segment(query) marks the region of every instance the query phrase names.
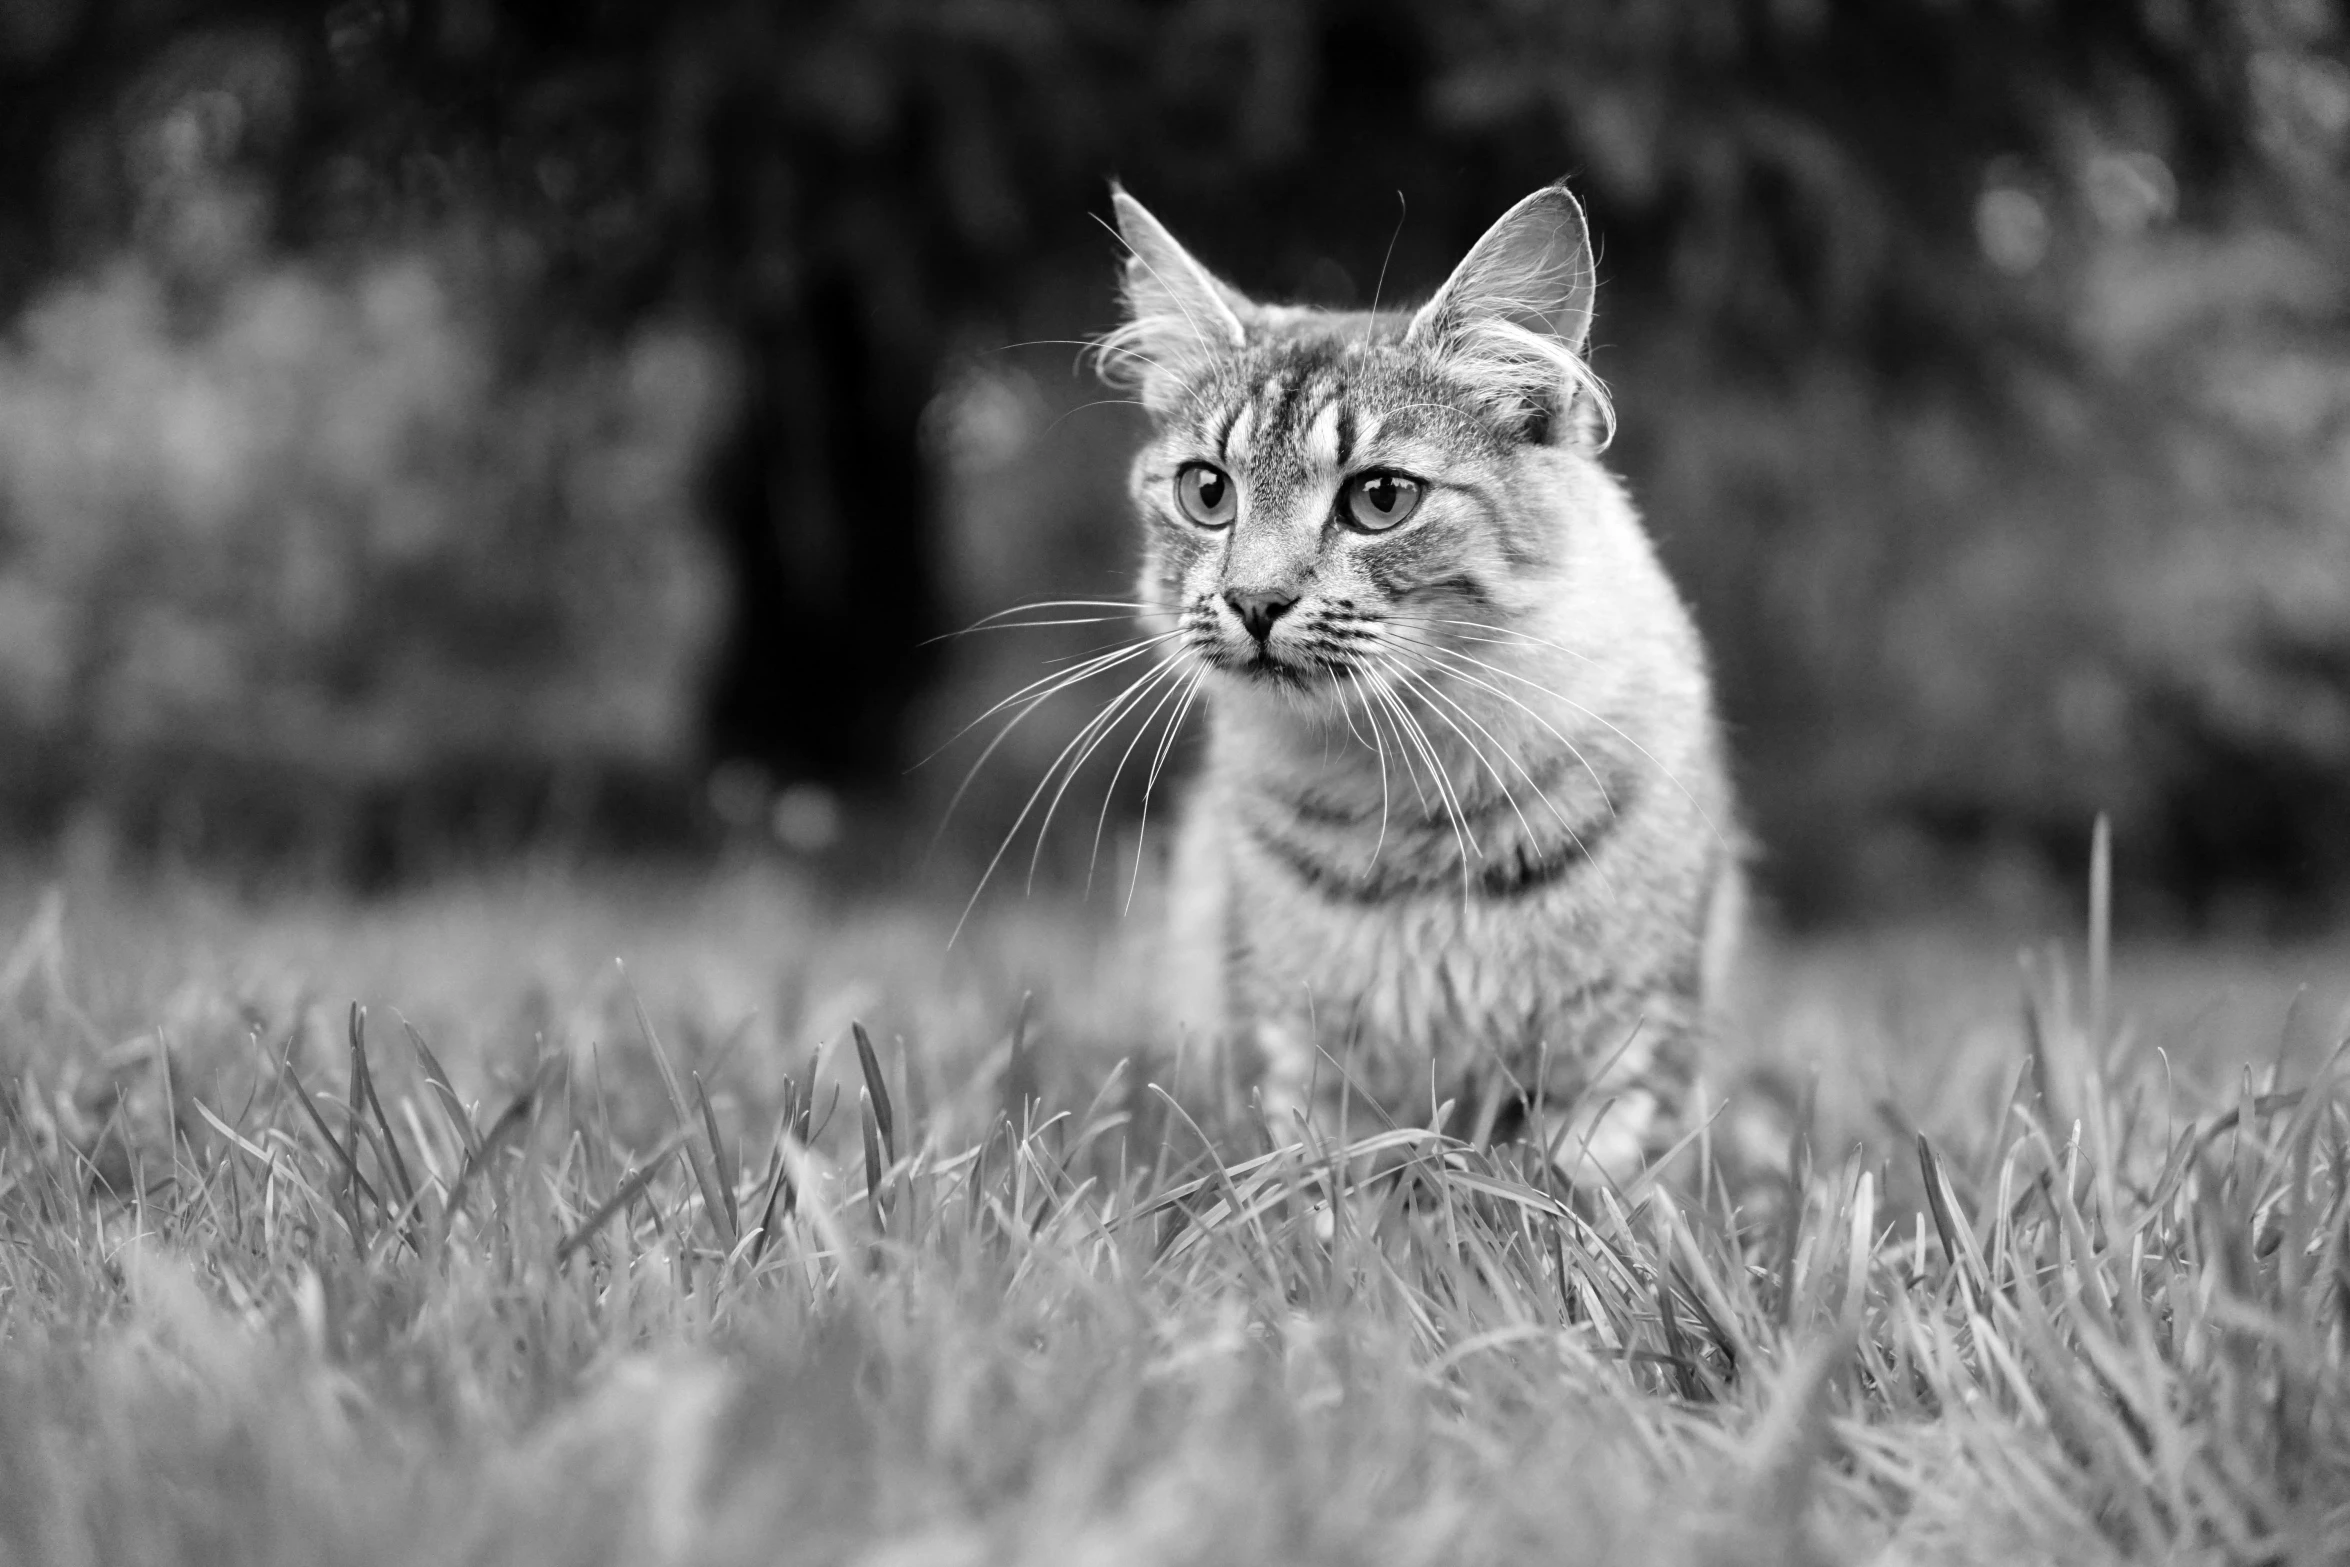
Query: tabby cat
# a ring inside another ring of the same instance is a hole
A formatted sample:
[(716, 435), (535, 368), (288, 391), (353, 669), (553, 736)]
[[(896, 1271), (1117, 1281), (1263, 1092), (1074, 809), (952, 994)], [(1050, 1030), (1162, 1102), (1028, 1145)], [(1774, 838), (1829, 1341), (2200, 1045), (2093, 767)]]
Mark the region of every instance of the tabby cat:
[(1178, 837), (1162, 966), (1171, 1010), (1197, 1034), (1236, 1043), (1252, 1061), (1272, 1123), (1294, 1133), (1301, 1115), (1333, 1130), (1346, 1103), (1358, 1132), (1451, 1105), (1454, 1129), (1478, 1136), (1531, 1135), (1574, 1180), (1625, 1179), (1679, 1127), (1740, 905), (1733, 804), (1702, 646), (1621, 485), (1600, 462), (1614, 413), (1586, 358), (1596, 271), (1581, 207), (1563, 187), (1525, 197), (1488, 231), (1429, 302), (1414, 311), (1351, 313), (1253, 303), (1204, 269), (1138, 202), (1116, 190), (1127, 321), (1102, 344), (1105, 372), (1134, 391), (1153, 421), (1130, 484), (1148, 538), (1141, 588), (1150, 623), (1203, 665), (1211, 734)]

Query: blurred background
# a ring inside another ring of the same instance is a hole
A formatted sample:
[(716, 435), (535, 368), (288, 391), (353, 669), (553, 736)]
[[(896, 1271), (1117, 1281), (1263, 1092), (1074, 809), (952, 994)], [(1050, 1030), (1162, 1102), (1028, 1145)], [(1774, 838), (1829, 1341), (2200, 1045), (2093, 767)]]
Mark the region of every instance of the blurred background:
[[(2011, 916), (2067, 907), (2096, 812), (2112, 813), (2124, 916), (2153, 927), (2255, 934), (2325, 926), (2350, 899), (2350, 19), (2328, 0), (1406, 0), (1281, 4), (1250, 0), (345, 0), (0, 0), (0, 833), (20, 856), (119, 867), (191, 864), (376, 889), (511, 855), (795, 858), (874, 885), (914, 875), (973, 750), (914, 765), (997, 698), (1102, 637), (1100, 627), (933, 639), (1025, 600), (1126, 596), (1134, 544), (1121, 489), (1137, 417), (1087, 377), (1075, 344), (1114, 322), (1105, 180), (1115, 174), (1244, 291), (1342, 306), (1423, 295), (1511, 200), (1563, 174), (1588, 201), (1603, 263), (1596, 357), (1623, 414), (1616, 453), (1711, 641), (1771, 901), (1799, 927), (1948, 910)], [(930, 875), (961, 893), (1090, 703), (1071, 697), (1015, 732), (948, 824)], [(1046, 879), (1084, 873), (1100, 779), (1043, 855)], [(1108, 820), (1132, 852), (1132, 769)]]

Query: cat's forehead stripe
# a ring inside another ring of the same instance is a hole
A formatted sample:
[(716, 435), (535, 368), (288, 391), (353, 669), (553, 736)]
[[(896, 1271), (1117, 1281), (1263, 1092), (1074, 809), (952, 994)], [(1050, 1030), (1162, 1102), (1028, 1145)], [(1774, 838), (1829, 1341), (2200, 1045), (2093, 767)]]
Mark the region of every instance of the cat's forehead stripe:
[[(1431, 437), (1431, 414), (1449, 413), (1445, 428), (1474, 418), (1465, 410), (1451, 408), (1442, 389), (1397, 384), (1392, 376), (1379, 377), (1364, 397), (1362, 345), (1312, 339), (1273, 346), (1261, 355), (1241, 360), (1222, 384), (1221, 406), (1204, 429), (1222, 460), (1235, 465), (1273, 464), (1339, 472), (1374, 448)], [(1395, 407), (1389, 400), (1399, 397), (1411, 399)]]
[(1256, 404), (1242, 403), (1227, 428), (1220, 450), (1230, 462), (1244, 462), (1249, 455), (1255, 429)]
[(1242, 404), (1230, 404), (1215, 432), (1215, 450), (1218, 456), (1231, 456), (1231, 435), (1241, 422), (1241, 416), (1249, 410)]
[(1302, 372), (1286, 368), (1266, 379), (1260, 394), (1265, 412), (1260, 422), (1267, 439), (1277, 439), (1289, 434), (1290, 421), (1305, 377)]
[(1290, 369), (1277, 370), (1251, 388), (1241, 402), (1221, 448), (1229, 460), (1243, 463), (1253, 456), (1260, 444), (1270, 445), (1283, 437), (1285, 422), (1301, 378)]
[(1341, 465), (1344, 453), (1340, 433), (1342, 406), (1340, 398), (1330, 397), (1312, 417), (1307, 429), (1305, 445), (1309, 457), (1320, 468), (1334, 469)]

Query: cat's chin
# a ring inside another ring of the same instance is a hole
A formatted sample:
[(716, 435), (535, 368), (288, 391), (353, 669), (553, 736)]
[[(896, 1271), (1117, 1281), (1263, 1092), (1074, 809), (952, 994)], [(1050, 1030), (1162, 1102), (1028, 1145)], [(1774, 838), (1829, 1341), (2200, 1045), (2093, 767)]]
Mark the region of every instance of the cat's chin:
[(1330, 686), (1337, 678), (1331, 669), (1318, 663), (1299, 661), (1258, 647), (1245, 653), (1219, 652), (1210, 659), (1211, 665), (1224, 680), (1247, 689), (1286, 690), (1293, 691)]
[(1301, 713), (1337, 717), (1345, 706), (1348, 689), (1342, 670), (1320, 662), (1295, 661), (1259, 654), (1213, 660), (1214, 681), (1225, 693), (1250, 705), (1265, 703), (1269, 709), (1295, 716)]

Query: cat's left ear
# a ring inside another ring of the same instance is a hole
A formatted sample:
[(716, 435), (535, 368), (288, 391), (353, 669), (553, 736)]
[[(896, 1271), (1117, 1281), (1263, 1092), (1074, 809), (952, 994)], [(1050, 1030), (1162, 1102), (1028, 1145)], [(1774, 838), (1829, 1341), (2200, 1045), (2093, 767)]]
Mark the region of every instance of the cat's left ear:
[(1179, 399), (1183, 386), (1212, 362), (1245, 346), (1245, 317), (1254, 309), (1242, 295), (1210, 274), (1142, 204), (1113, 183), (1112, 196), (1119, 234), (1129, 248), (1122, 279), (1127, 320), (1099, 345), (1104, 377), (1136, 388), (1153, 412), (1167, 412)]
[(1502, 321), (1553, 341), (1580, 357), (1590, 333), (1596, 287), (1596, 265), (1582, 208), (1565, 186), (1550, 186), (1525, 197), (1500, 218), (1472, 248), (1437, 294), (1411, 320), (1405, 340), (1436, 346), (1483, 321)]

